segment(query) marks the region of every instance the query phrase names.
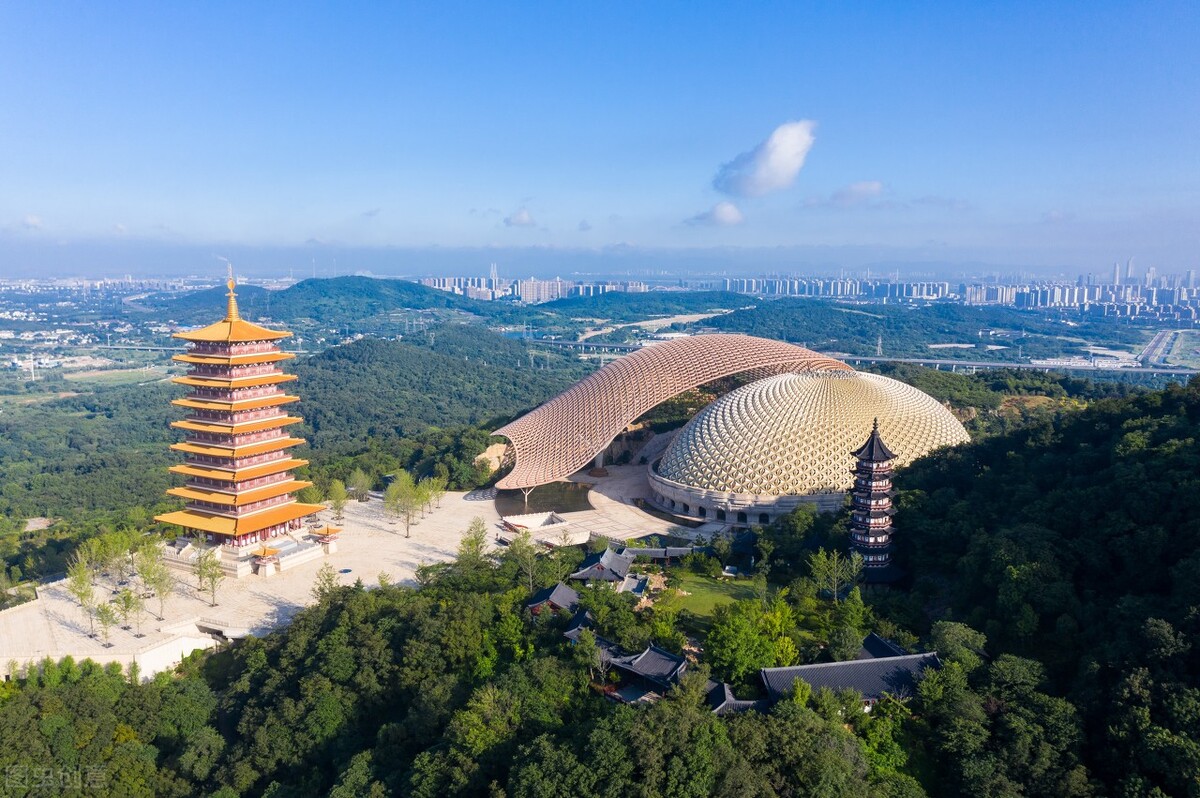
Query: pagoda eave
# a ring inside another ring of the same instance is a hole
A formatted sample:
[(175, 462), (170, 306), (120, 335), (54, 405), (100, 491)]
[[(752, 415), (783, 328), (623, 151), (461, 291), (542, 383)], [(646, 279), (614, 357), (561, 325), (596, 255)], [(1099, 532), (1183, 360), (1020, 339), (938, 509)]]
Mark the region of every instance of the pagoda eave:
[(166, 493), (191, 501), (202, 501), (236, 507), (299, 491), (311, 486), (311, 482), (293, 479), (275, 483), (240, 493), (223, 492), (218, 490), (197, 488), (186, 486), (171, 488)]
[(282, 415), (253, 421), (229, 424), (213, 421), (202, 421), (184, 420), (171, 422), (172, 427), (189, 431), (204, 432), (219, 434), (245, 434), (283, 427), (302, 422), (301, 418), (293, 416)]
[(173, 405), (191, 409), (208, 410), (222, 412), (241, 412), (283, 405), (300, 401), (299, 397), (285, 394), (241, 400), (222, 400), (185, 398), (172, 400)]
[(188, 509), (162, 514), (154, 518), (161, 523), (174, 524), (185, 528), (232, 537), (253, 533), (306, 517), (325, 509), (323, 505), (309, 504), (293, 502), (248, 515), (234, 518), (214, 513), (209, 513)]
[(229, 469), (191, 464), (183, 464), (169, 467), (170, 472), (186, 476), (232, 482), (238, 482), (309, 465), (307, 460), (295, 458), (289, 458), (235, 469)]
[(226, 446), (183, 442), (170, 445), (171, 450), (187, 453), (206, 456), (236, 458), (252, 456), (301, 445), (306, 441), (300, 438), (286, 437), (288, 438), (275, 438), (264, 441), (249, 444), (234, 446)]
[(188, 375), (170, 378), (173, 383), (186, 386), (226, 390), (232, 390), (268, 386), (294, 381), (298, 379), (297, 375), (280, 373), (227, 378), (221, 377), (199, 376)]
[(221, 355), (208, 353), (198, 354), (191, 352), (172, 356), (173, 361), (197, 365), (237, 366), (248, 365), (254, 365), (277, 362), (295, 358), (295, 353), (275, 351), (275, 352)]

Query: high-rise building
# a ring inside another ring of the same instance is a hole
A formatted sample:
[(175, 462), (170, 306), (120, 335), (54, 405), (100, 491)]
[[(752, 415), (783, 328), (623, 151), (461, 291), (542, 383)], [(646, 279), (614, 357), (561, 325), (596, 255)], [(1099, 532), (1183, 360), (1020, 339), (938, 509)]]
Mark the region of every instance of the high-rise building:
[(285, 430), (302, 419), (286, 412), (283, 407), (299, 399), (280, 388), (297, 377), (284, 373), (278, 364), (295, 356), (281, 351), (278, 342), (292, 333), (264, 328), (240, 318), (231, 275), (225, 319), (200, 329), (174, 334), (189, 343), (187, 352), (172, 359), (190, 365), (188, 375), (171, 380), (190, 389), (190, 394), (171, 403), (188, 411), (187, 417), (171, 425), (186, 432), (186, 439), (170, 448), (185, 454), (185, 462), (169, 470), (184, 477), (184, 484), (167, 492), (185, 501), (185, 509), (156, 516), (159, 522), (179, 525), (190, 533), (200, 533), (208, 542), (240, 548), (299, 529), (304, 518), (323, 509), (321, 505), (298, 503), (294, 494), (312, 483), (296, 479), (291, 470), (307, 464), (287, 451), (305, 442)]

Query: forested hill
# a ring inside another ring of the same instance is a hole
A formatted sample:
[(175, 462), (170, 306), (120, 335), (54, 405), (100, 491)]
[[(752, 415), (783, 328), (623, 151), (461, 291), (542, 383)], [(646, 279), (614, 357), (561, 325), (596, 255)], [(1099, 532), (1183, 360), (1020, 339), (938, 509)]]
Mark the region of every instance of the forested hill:
[(902, 475), (898, 540), (902, 562), (915, 576), (919, 603), (926, 608), (949, 608), (955, 617), (986, 633), (995, 654), (1010, 653), (1042, 660), (1053, 685), (1079, 708), (1085, 724), (1084, 762), (1120, 795), (1191, 795), (1200, 795), (1200, 536), (1196, 512), (1200, 486), (1200, 380), (1188, 386), (1098, 402), (1083, 411), (1049, 419), (915, 464)]
[[(255, 286), (243, 285), (238, 287), (239, 308), (243, 317), (253, 320), (268, 318), (289, 322), (300, 319), (312, 319), (334, 325), (371, 318), (398, 309), (441, 309), (458, 310), (485, 315), (497, 310), (492, 305), (404, 280), (357, 277), (304, 280), (280, 291), (268, 291)], [(184, 324), (201, 324), (211, 322), (216, 311), (224, 307), (226, 290), (224, 286), (181, 294), (157, 294), (140, 301), (137, 306)]]
[[(786, 298), (759, 302), (756, 306), (706, 320), (702, 326), (799, 343), (814, 349), (872, 356), (880, 342), (888, 356), (956, 357), (974, 359), (1018, 359), (1018, 349), (1024, 358), (1085, 354), (1083, 340), (1102, 328), (1102, 339), (1109, 345), (1142, 341), (1139, 331), (1108, 321), (1079, 323), (1048, 319), (1033, 313), (998, 307), (975, 307), (946, 303), (926, 306), (898, 305), (851, 306), (824, 300)], [(973, 344), (973, 349), (929, 349), (928, 344)], [(988, 346), (1007, 347), (988, 350)]]
[(506, 339), (477, 327), (446, 325), (420, 337), (423, 345), (366, 338), (295, 363), (304, 401), (300, 410), (311, 432), (311, 442), (315, 450), (327, 454), (364, 446), (369, 438), (412, 435), (431, 427), (479, 424), (512, 416), (543, 402), (564, 389), (585, 373), (578, 363), (551, 355), (550, 369), (542, 369), (548, 357), (540, 356), (534, 369), (523, 342)]
[(559, 313), (577, 317), (597, 318), (617, 322), (632, 322), (655, 316), (704, 313), (743, 308), (753, 305), (755, 300), (748, 296), (722, 291), (657, 291), (643, 293), (611, 292), (592, 297), (570, 297), (539, 305), (538, 310), (549, 313)]

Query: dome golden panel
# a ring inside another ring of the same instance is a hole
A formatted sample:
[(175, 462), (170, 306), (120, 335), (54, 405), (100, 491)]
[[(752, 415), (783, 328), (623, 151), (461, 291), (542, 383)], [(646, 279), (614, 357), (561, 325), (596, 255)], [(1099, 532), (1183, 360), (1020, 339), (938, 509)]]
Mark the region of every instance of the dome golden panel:
[(915, 388), (881, 375), (848, 371), (819, 371), (771, 376), (735, 390), (706, 407), (677, 434), (657, 466), (658, 475), (689, 488), (727, 493), (777, 496), (845, 492), (852, 484), (853, 450), (862, 445), (878, 417), (880, 434), (901, 466), (937, 448), (970, 440), (961, 423), (935, 399)]

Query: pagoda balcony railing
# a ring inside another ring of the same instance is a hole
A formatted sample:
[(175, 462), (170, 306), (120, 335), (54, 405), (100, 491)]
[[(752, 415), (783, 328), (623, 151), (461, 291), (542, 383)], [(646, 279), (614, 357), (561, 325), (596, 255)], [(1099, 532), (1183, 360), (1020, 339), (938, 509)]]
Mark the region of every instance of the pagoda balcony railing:
[(872, 499), (865, 499), (856, 496), (854, 499), (854, 506), (866, 509), (877, 509), (890, 507), (892, 502), (890, 497), (884, 497)]
[(202, 501), (194, 501), (186, 503), (188, 508), (222, 516), (234, 518), (248, 516), (265, 509), (279, 505), (290, 503), (296, 501), (290, 493), (277, 497), (271, 498), (238, 507), (234, 507)]
[(871, 526), (887, 526), (892, 523), (890, 514), (877, 517), (873, 517), (856, 512), (852, 512), (851, 517), (851, 522)]
[(191, 433), (187, 439), (190, 443), (219, 445), (226, 446), (236, 446), (276, 439), (284, 439), (290, 436), (281, 429), (275, 428), (257, 432), (238, 435), (231, 435), (214, 433), (198, 432)]
[(234, 459), (204, 455), (191, 455), (186, 462), (190, 464), (236, 469), (281, 460), (288, 460), (291, 456), (287, 451), (277, 450), (253, 456)]
[(891, 544), (891, 535), (880, 536), (862, 537), (855, 535), (851, 535), (852, 539), (855, 545), (869, 547), (884, 547)]
[(233, 424), (259, 420), (287, 417), (287, 413), (279, 408), (275, 407), (270, 407), (256, 410), (236, 412), (199, 410), (194, 411), (191, 415), (187, 416), (186, 420), (199, 423), (208, 423)]
[(281, 373), (283, 370), (273, 364), (258, 364), (243, 366), (227, 366), (199, 365), (191, 367), (189, 376), (216, 378), (229, 378), (233, 379)]
[(259, 387), (238, 389), (225, 389), (195, 388), (188, 398), (201, 401), (207, 400), (228, 401), (233, 402), (271, 396), (283, 396), (285, 392), (274, 386)]
[(891, 472), (893, 470), (892, 461), (888, 461), (880, 463), (867, 462), (859, 461), (856, 466), (856, 470), (862, 472), (867, 472), (875, 474)]
[(189, 350), (192, 354), (201, 355), (215, 355), (219, 356), (268, 353), (278, 351), (278, 345), (271, 342), (256, 342), (235, 344), (221, 343), (194, 343)]
[(890, 478), (876, 478), (866, 477), (866, 478), (859, 476), (855, 481), (855, 485), (859, 486), (876, 488), (884, 486), (890, 486), (892, 481)]
[(295, 479), (290, 472), (280, 472), (257, 478), (235, 482), (229, 482), (204, 478), (190, 478), (184, 483), (187, 487), (204, 490), (217, 490), (227, 493), (239, 493), (281, 482), (285, 482)]

